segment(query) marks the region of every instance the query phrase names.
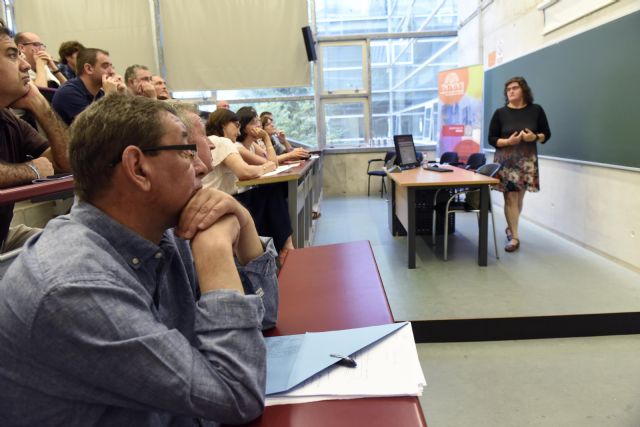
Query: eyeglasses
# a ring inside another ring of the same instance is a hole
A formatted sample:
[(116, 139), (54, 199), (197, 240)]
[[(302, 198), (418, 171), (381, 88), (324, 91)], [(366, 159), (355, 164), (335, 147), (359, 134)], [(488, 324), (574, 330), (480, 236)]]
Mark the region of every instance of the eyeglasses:
[[(177, 151), (179, 156), (189, 160), (193, 162), (197, 156), (197, 144), (180, 144), (178, 145), (173, 145), (159, 146), (140, 149), (140, 151), (144, 153), (162, 151)], [(110, 167), (115, 167), (122, 159), (122, 153), (119, 157), (110, 163)]]
[(46, 44), (39, 42), (26, 42), (22, 43), (19, 44), (24, 45), (26, 46), (29, 45), (32, 45), (37, 48), (45, 49), (47, 48)]
[(143, 153), (169, 150), (173, 151), (177, 151), (180, 156), (184, 158), (188, 159), (192, 161), (197, 157), (197, 144), (181, 144), (179, 145), (171, 145), (151, 147), (142, 149), (141, 150)]

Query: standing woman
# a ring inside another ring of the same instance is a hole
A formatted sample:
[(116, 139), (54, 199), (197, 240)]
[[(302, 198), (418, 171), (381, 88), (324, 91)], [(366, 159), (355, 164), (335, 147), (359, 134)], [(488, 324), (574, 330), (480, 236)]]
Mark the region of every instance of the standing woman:
[(505, 105), (495, 111), (490, 123), (489, 134), (489, 143), (496, 148), (494, 161), (503, 165), (497, 176), (501, 181), (495, 188), (504, 194), (504, 210), (507, 223), (506, 233), (508, 242), (504, 249), (508, 252), (513, 252), (519, 249), (520, 239), (518, 232), (518, 224), (523, 205), (525, 191), (536, 192), (540, 190), (537, 151), (537, 143), (544, 143), (551, 138), (551, 134), (546, 116), (542, 107), (534, 102), (532, 91), (523, 77), (513, 77), (506, 82), (504, 87)]

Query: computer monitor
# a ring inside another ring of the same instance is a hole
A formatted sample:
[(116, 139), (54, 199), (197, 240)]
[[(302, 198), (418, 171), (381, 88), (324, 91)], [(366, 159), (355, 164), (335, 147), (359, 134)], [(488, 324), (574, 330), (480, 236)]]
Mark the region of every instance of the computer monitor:
[(401, 167), (415, 167), (420, 165), (417, 159), (413, 136), (409, 134), (410, 135), (394, 135), (393, 139), (397, 158), (397, 164)]

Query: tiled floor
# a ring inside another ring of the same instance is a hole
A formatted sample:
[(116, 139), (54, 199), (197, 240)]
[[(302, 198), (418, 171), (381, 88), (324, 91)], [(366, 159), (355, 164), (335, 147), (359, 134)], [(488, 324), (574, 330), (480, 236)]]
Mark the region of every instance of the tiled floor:
[[(422, 320), (640, 311), (640, 274), (584, 249), (526, 221), (521, 226), (522, 248), (516, 254), (508, 254), (503, 251), (505, 226), (503, 216), (496, 212), (500, 259), (496, 261), (491, 236), (488, 267), (478, 267), (476, 261), (477, 223), (473, 214), (457, 215), (456, 233), (450, 237), (448, 262), (442, 261), (442, 242), (438, 241), (436, 254), (429, 240), (417, 239), (417, 269), (406, 269), (406, 237), (392, 237), (388, 231), (386, 202), (373, 196), (369, 198), (326, 198), (322, 204), (322, 216), (318, 221), (314, 245), (369, 239), (372, 245), (395, 319)], [(640, 348), (640, 335), (517, 341), (428, 344), (418, 344), (418, 350), (428, 384), (421, 401), (429, 427), (496, 426), (604, 426), (623, 427), (640, 426), (640, 365), (637, 361)]]

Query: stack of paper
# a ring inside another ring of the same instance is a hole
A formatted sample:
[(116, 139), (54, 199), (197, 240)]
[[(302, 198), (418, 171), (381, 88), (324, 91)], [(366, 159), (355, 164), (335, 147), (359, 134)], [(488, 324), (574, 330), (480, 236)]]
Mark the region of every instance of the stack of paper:
[(273, 171), (261, 175), (261, 177), (267, 177), (279, 174), (280, 173), (285, 171), (298, 165), (300, 163), (295, 163), (297, 164), (291, 164), (279, 166)]
[[(426, 382), (419, 362), (410, 323), (406, 322), (394, 324), (330, 332), (267, 338), (267, 405), (301, 403), (321, 400), (404, 395), (417, 396), (421, 395)], [(338, 360), (330, 354), (338, 354), (352, 357), (357, 363), (356, 368), (334, 365)]]

